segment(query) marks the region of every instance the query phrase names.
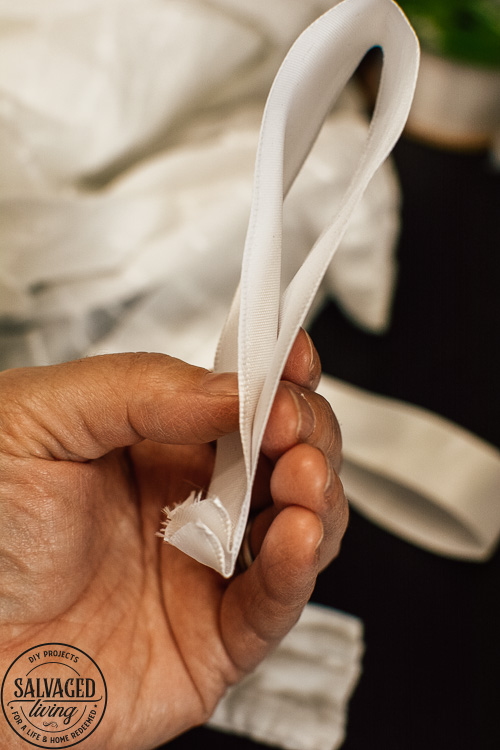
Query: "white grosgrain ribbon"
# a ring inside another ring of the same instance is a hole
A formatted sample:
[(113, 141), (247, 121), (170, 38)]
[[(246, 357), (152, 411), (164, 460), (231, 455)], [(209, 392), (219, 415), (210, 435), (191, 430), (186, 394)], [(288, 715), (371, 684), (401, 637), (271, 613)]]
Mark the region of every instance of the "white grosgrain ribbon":
[(318, 391), (335, 405), (335, 413), (342, 427), (343, 451), (342, 481), (351, 505), (374, 522), (408, 541), (434, 553), (458, 559), (480, 562), (487, 559), (494, 552), (500, 536), (500, 451), (461, 427), (420, 407), (371, 393), (323, 374)]
[[(392, 0), (344, 0), (308, 27), (291, 48), (275, 78), (264, 110), (255, 168), (253, 199), (243, 259), (241, 281), (220, 339), (214, 370), (239, 372), (240, 431), (219, 440), (213, 479), (205, 497), (193, 492), (185, 502), (167, 511), (164, 540), (227, 577), (232, 575), (248, 517), (253, 481), (266, 422), (286, 359), (354, 210), (373, 174), (389, 154), (402, 131), (410, 109), (418, 71), (419, 54), (418, 41), (402, 11)], [(376, 105), (364, 151), (337, 211), (282, 295), (280, 284), (283, 200), (309, 152), (329, 110), (368, 50), (379, 46), (383, 52), (383, 67)]]

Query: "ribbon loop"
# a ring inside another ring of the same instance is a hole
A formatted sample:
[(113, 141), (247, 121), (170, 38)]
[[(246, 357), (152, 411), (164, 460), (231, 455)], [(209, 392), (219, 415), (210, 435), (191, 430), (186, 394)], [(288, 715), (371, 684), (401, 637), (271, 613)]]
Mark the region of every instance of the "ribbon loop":
[[(227, 577), (232, 574), (248, 515), (255, 471), (266, 422), (286, 359), (354, 209), (375, 171), (390, 153), (406, 122), (415, 88), (419, 58), (418, 41), (400, 8), (391, 0), (344, 0), (308, 27), (291, 48), (275, 78), (264, 111), (255, 168), (253, 200), (243, 258), (241, 282), (222, 333), (216, 358), (216, 371), (238, 371), (240, 395), (240, 432), (220, 439), (213, 478), (206, 497), (168, 511), (164, 539)], [(311, 148), (328, 111), (368, 50), (380, 45), (384, 56), (383, 72), (366, 146), (339, 208), (281, 298), (282, 210), (285, 196)]]

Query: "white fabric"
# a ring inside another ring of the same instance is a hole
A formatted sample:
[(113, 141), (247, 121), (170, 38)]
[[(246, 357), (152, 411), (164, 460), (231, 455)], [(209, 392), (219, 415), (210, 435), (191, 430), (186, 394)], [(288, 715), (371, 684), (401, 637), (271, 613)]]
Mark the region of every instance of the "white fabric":
[(423, 409), (391, 399), (380, 397), (324, 375), (318, 391), (330, 401), (342, 428), (344, 460), (341, 477), (350, 502), (367, 517), (400, 536), (435, 553), (458, 558), (479, 561), (487, 558), (494, 550), (500, 536), (500, 451), (456, 425)]
[[(154, 165), (159, 177), (156, 188), (148, 185), (148, 174), (143, 175), (144, 188), (131, 184), (130, 193), (143, 202), (151, 196), (169, 208), (170, 224), (150, 221), (138, 205), (134, 220), (141, 228), (143, 248), (104, 280), (87, 277), (70, 288), (80, 299), (99, 294), (96, 305), (105, 306), (106, 300), (145, 284), (154, 288), (120, 317), (110, 331), (85, 352), (96, 353), (144, 349), (162, 351), (193, 363), (212, 368), (218, 338), (240, 276), (244, 235), (251, 204), (251, 174), (257, 144), (261, 107), (247, 106), (218, 126), (216, 134), (194, 147), (190, 142)], [(387, 161), (375, 176), (353, 214), (352, 220), (315, 300), (316, 307), (331, 295), (357, 324), (372, 331), (382, 331), (388, 323), (396, 270), (393, 250), (399, 226), (399, 191), (391, 164)], [(366, 141), (367, 127), (361, 115), (347, 103), (327, 119), (311, 154), (288, 195), (284, 231), (287, 253), (283, 260), (282, 276), (284, 285), (289, 282), (342, 195)], [(116, 210), (109, 223), (111, 231), (123, 212), (115, 197)], [(182, 184), (176, 177), (182, 172)]]
[[(0, 3), (0, 368), (47, 364), (93, 353), (150, 348), (211, 367), (218, 337), (240, 275), (242, 253), (251, 200), (252, 175), (263, 102), (281, 60), (297, 34), (331, 2), (287, 0), (46, 0), (42, 3), (22, 0)], [(387, 323), (395, 269), (393, 251), (398, 225), (399, 190), (390, 164), (384, 165), (360, 203), (317, 300), (333, 294), (352, 318), (371, 330), (382, 330)], [(289, 279), (330, 217), (331, 208), (345, 189), (366, 137), (367, 125), (359, 97), (352, 84), (328, 119), (310, 159), (289, 196), (293, 208), (285, 225), (288, 250), (282, 276)]]
[[(232, 575), (248, 514), (253, 480), (265, 425), (283, 366), (299, 328), (303, 322), (355, 206), (374, 173), (390, 152), (402, 130), (410, 107), (418, 70), (418, 45), (415, 35), (399, 8), (390, 0), (345, 0), (312, 24), (299, 38), (288, 54), (273, 84), (264, 113), (256, 164), (253, 201), (243, 260), (241, 283), (221, 338), (216, 361), (216, 370), (238, 370), (240, 397), (240, 432), (219, 440), (214, 475), (206, 497), (202, 499), (193, 493), (184, 503), (166, 512), (165, 540), (227, 577)], [(335, 217), (321, 236), (285, 291), (281, 296), (282, 202), (308, 152), (329, 109), (368, 49), (379, 44), (384, 51), (384, 67), (376, 106), (366, 146)]]
[(355, 617), (321, 606), (308, 604), (298, 622), (277, 648), (256, 670), (228, 692), (219, 704), (208, 725), (214, 728), (246, 735), (259, 742), (292, 750), (335, 750), (344, 742), (347, 705), (361, 673), (361, 660), (364, 648), (362, 622)]

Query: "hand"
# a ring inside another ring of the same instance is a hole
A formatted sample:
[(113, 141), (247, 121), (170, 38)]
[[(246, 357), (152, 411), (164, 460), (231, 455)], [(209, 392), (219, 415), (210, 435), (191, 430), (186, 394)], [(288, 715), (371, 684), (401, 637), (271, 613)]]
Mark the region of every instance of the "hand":
[[(294, 624), (311, 593), (318, 570), (336, 555), (347, 521), (346, 501), (336, 473), (341, 455), (338, 425), (327, 403), (312, 391), (320, 377), (320, 362), (307, 335), (301, 331), (290, 355), (265, 434), (253, 505), (252, 547), (256, 558), (248, 570), (228, 581), (157, 538), (164, 506), (184, 500), (193, 487), (207, 487), (213, 466), (213, 440), (238, 428), (238, 403), (236, 375), (217, 375), (159, 354), (126, 354), (90, 358), (55, 366), (13, 370), (0, 373), (0, 669), (4, 675), (12, 661), (26, 649), (41, 643), (70, 643), (93, 657), (105, 675), (109, 696), (107, 711), (97, 730), (84, 741), (86, 749), (137, 750), (155, 747), (209, 717), (226, 688), (256, 666)], [(26, 745), (1, 718), (0, 747), (25, 749)]]

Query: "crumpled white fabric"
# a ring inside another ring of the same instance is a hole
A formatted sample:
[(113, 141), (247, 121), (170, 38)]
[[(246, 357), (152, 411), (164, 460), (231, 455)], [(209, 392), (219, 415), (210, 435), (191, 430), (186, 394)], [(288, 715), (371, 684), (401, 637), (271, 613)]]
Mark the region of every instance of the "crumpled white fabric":
[[(45, 364), (100, 351), (156, 349), (211, 367), (217, 338), (238, 281), (251, 196), (253, 165), (264, 98), (281, 60), (296, 35), (330, 2), (223, 0), (207, 2), (188, 0), (48, 0), (44, 2), (0, 2), (0, 367)], [(386, 164), (359, 207), (317, 302), (332, 293), (356, 321), (374, 331), (387, 325), (395, 268), (393, 249), (398, 227), (399, 190), (390, 164)], [(289, 212), (290, 269), (304, 256), (344, 188), (366, 137), (367, 124), (357, 94), (352, 88), (329, 118), (315, 150), (288, 199), (295, 209)]]
[(292, 630), (270, 656), (240, 683), (229, 690), (216, 709), (208, 724), (212, 728), (244, 734), (259, 742), (291, 750), (335, 750), (344, 742), (347, 705), (361, 673), (361, 659), (364, 651), (362, 622), (356, 617), (325, 607), (309, 604)]

